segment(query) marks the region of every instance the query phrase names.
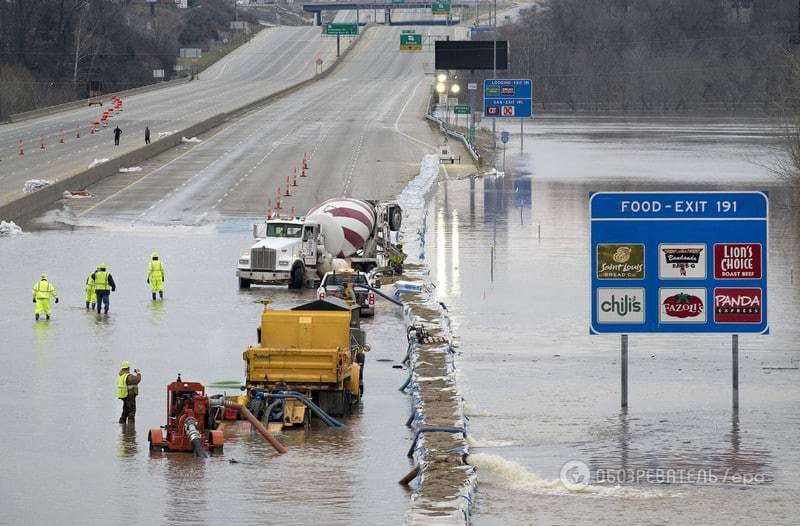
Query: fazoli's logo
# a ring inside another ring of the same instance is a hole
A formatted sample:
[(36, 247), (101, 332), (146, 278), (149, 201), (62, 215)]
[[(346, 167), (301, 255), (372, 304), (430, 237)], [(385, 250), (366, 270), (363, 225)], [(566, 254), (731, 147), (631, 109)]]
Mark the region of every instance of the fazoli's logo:
[(706, 307), (706, 288), (688, 288), (684, 289), (676, 288), (663, 288), (659, 290), (659, 297), (661, 305), (659, 321), (662, 323), (705, 323), (707, 320)]
[(685, 293), (680, 293), (673, 296), (667, 297), (663, 303), (666, 315), (671, 317), (682, 318), (691, 318), (699, 316), (704, 312), (704, 306), (703, 302), (699, 297)]

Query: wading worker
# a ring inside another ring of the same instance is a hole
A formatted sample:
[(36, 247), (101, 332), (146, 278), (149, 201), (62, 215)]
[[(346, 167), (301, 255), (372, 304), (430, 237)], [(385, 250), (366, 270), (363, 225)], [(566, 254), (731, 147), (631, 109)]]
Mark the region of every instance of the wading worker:
[(94, 281), (96, 298), (96, 310), (99, 315), (102, 305), (105, 313), (107, 314), (110, 306), (110, 293), (116, 289), (115, 283), (111, 274), (107, 271), (107, 267), (105, 263), (101, 263), (91, 277)]
[(152, 300), (155, 301), (157, 292), (159, 294), (161, 299), (163, 300), (164, 292), (163, 286), (165, 277), (163, 265), (159, 258), (158, 252), (153, 252), (148, 267), (148, 274), (147, 283), (151, 285)]
[(46, 319), (49, 320), (52, 313), (50, 302), (51, 297), (55, 299), (56, 304), (59, 300), (54, 287), (47, 279), (47, 275), (43, 273), (40, 280), (33, 287), (33, 301), (36, 305), (35, 310), (35, 319), (38, 321), (42, 312), (46, 315)]
[(138, 385), (141, 380), (141, 372), (136, 368), (132, 374), (130, 371), (130, 362), (126, 360), (121, 363), (121, 369), (118, 374), (117, 387), (117, 397), (123, 401), (122, 413), (119, 420), (120, 425), (128, 422), (135, 423), (136, 403), (136, 397), (138, 394)]

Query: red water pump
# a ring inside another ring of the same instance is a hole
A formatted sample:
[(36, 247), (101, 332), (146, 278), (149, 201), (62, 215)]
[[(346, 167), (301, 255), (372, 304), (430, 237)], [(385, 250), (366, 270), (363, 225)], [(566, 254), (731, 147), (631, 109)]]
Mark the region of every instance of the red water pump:
[(167, 387), (167, 424), (161, 428), (150, 429), (148, 436), (151, 450), (161, 450), (179, 452), (187, 452), (194, 451), (198, 456), (206, 457), (209, 450), (221, 450), (223, 446), (223, 434), (221, 430), (215, 429), (215, 420), (209, 398), (205, 393), (204, 385), (197, 382), (183, 382), (179, 374), (176, 381), (171, 383)]

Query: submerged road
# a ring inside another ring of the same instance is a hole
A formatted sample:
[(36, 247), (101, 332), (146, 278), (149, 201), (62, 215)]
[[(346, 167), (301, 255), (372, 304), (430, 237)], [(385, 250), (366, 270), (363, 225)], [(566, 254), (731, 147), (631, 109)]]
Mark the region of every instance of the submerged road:
[[(89, 126), (109, 104), (66, 111), (43, 117), (0, 126), (0, 205), (21, 197), (25, 180), (36, 178), (56, 180), (88, 167), (96, 158), (112, 158), (142, 146), (145, 125), (150, 127), (152, 141), (158, 140), (159, 133), (179, 130), (217, 114), (235, 109), (314, 75), (316, 68), (315, 59), (321, 58), (325, 69), (335, 60), (335, 39), (323, 37), (318, 27), (275, 27), (263, 30), (251, 40), (200, 74), (199, 79), (187, 83), (124, 97), (124, 111), (110, 119), (108, 128), (101, 128), (100, 134), (89, 134)], [(121, 145), (115, 148), (111, 131), (117, 125), (123, 130)], [(19, 156), (19, 141), (23, 142), (25, 156)], [(79, 126), (81, 138), (76, 139), (76, 130)], [(46, 149), (39, 149), (43, 138)], [(65, 143), (59, 142), (63, 130)]]

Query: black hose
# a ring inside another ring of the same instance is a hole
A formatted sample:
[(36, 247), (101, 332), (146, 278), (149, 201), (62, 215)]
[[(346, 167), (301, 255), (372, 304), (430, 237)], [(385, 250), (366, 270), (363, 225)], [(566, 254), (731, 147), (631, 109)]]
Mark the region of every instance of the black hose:
[(191, 441), (193, 449), (196, 455), (201, 458), (207, 458), (208, 454), (203, 447), (201, 439), (196, 438)]
[(283, 399), (287, 398), (299, 400), (305, 405), (325, 423), (330, 427), (339, 428), (347, 427), (345, 425), (326, 413), (316, 404), (301, 393), (290, 391), (282, 391), (284, 392), (271, 393), (267, 396), (274, 398)]
[(263, 425), (267, 426), (272, 411), (277, 405), (281, 404), (282, 400), (278, 399), (268, 405), (264, 412), (264, 415), (261, 420)]
[(378, 289), (368, 285), (359, 284), (355, 288), (365, 288), (376, 293), (385, 299), (396, 305), (403, 307), (403, 303), (385, 294)]

